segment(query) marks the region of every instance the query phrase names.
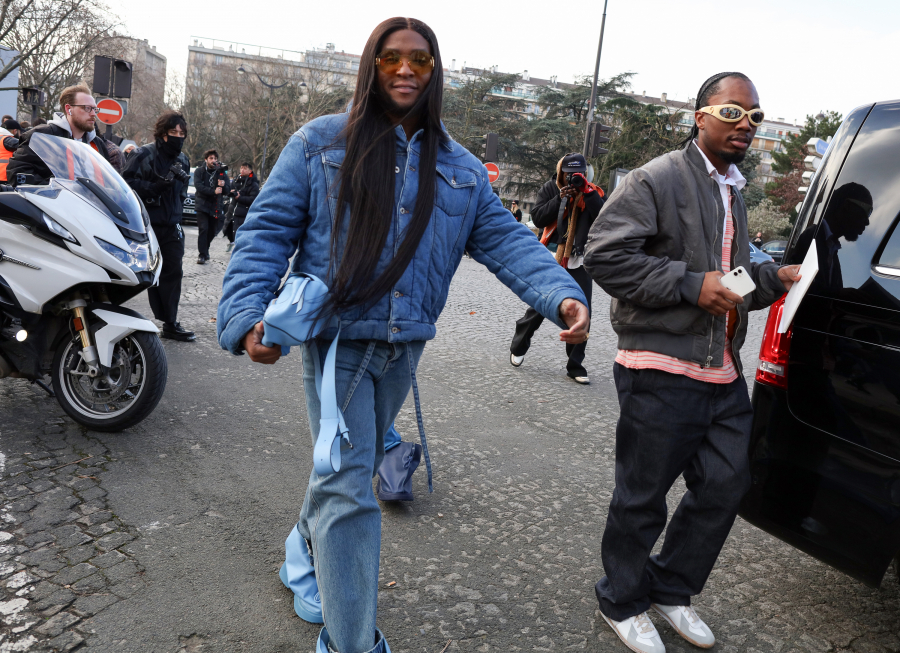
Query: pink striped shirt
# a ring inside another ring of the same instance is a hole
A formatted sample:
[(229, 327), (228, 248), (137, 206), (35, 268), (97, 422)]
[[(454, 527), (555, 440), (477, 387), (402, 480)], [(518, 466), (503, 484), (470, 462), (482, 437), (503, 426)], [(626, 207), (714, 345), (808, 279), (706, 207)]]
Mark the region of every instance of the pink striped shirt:
[[(654, 352), (639, 350), (619, 350), (615, 362), (632, 369), (655, 369), (674, 374), (680, 374), (699, 381), (721, 384), (731, 383), (739, 377), (734, 361), (730, 339), (726, 337), (723, 366), (718, 368), (704, 367), (696, 363)], [(723, 191), (723, 199), (726, 211), (722, 253), (722, 273), (727, 274), (731, 269), (731, 253), (735, 230), (731, 207), (732, 199), (726, 187)], [(726, 335), (734, 314), (730, 311), (726, 318)], [(707, 158), (703, 155), (711, 175), (715, 170)], [(737, 169), (732, 164), (726, 177), (733, 180), (732, 171)], [(743, 182), (743, 178), (738, 171), (737, 176)], [(720, 180), (720, 186), (726, 186)]]

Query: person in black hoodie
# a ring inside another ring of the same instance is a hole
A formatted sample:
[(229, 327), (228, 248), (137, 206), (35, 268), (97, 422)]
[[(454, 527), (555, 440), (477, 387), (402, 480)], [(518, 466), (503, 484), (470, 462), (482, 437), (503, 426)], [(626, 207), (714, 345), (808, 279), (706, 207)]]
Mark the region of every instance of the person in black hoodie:
[(234, 203), (225, 232), (230, 241), (225, 251), (231, 251), (237, 231), (244, 222), (248, 213), (249, 209), (260, 190), (259, 182), (254, 173), (250, 162), (241, 163), (240, 176), (234, 183), (233, 193), (234, 197)]
[[(583, 267), (583, 256), (589, 230), (604, 203), (602, 190), (588, 183), (585, 177), (587, 166), (585, 158), (580, 153), (571, 153), (564, 156), (557, 164), (557, 175), (542, 186), (531, 214), (532, 223), (544, 232), (541, 242), (554, 252), (557, 260), (577, 282), (587, 298), (589, 311), (591, 306), (592, 280)], [(523, 317), (516, 322), (516, 328), (510, 349), (510, 362), (515, 367), (521, 366), (531, 343), (532, 337), (544, 320), (543, 316), (530, 307)], [(586, 385), (591, 382), (583, 365), (586, 347), (586, 341), (579, 344), (566, 344), (567, 361), (567, 375), (579, 384)], [(569, 228), (574, 221), (574, 229)]]
[(205, 264), (209, 259), (209, 247), (213, 239), (222, 227), (224, 223), (224, 199), (231, 193), (231, 182), (226, 172), (227, 168), (220, 166), (216, 150), (207, 150), (204, 154), (205, 165), (199, 165), (194, 172), (196, 218), (199, 231), (198, 240), (198, 255), (197, 264)]
[(108, 161), (110, 157), (105, 140), (95, 132), (96, 102), (87, 86), (81, 84), (64, 89), (60, 97), (61, 112), (55, 112), (54, 117), (48, 124), (37, 126), (22, 135), (15, 153), (7, 167), (7, 177), (11, 183), (16, 184), (18, 174), (30, 175), (32, 179), (28, 183), (47, 184), (52, 175), (48, 167), (30, 147), (30, 138), (35, 132), (63, 138), (75, 139), (88, 144)]
[(167, 111), (157, 121), (154, 132), (155, 142), (136, 149), (128, 159), (122, 176), (144, 201), (163, 256), (162, 268), (158, 286), (148, 289), (149, 303), (156, 319), (163, 322), (162, 337), (183, 341), (192, 341), (196, 338), (193, 332), (185, 329), (176, 321), (183, 275), (182, 262), (184, 254), (184, 235), (181, 224), (184, 203), (188, 187), (190, 164), (182, 149), (187, 132), (186, 122), (182, 114), (174, 111)]

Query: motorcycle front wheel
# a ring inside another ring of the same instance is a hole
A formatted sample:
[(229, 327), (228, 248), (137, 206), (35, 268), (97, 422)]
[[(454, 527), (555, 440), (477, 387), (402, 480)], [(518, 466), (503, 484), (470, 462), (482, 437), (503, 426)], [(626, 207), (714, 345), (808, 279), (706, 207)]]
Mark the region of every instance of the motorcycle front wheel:
[(53, 387), (58, 401), (66, 413), (77, 422), (93, 430), (106, 432), (119, 431), (139, 423), (153, 411), (163, 395), (167, 378), (167, 362), (164, 349), (157, 335), (144, 332), (135, 332), (115, 344), (111, 364), (108, 370), (92, 377), (83, 358), (80, 338), (66, 339), (60, 344), (55, 353), (52, 370)]

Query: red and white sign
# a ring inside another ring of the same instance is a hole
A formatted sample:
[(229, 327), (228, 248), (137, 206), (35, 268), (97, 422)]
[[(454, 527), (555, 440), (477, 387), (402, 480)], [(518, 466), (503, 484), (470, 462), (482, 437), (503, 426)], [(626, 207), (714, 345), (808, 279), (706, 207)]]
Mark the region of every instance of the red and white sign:
[(488, 174), (489, 182), (492, 183), (498, 180), (500, 175), (500, 170), (496, 163), (489, 162), (485, 164)]
[(124, 116), (124, 110), (121, 104), (115, 100), (109, 98), (100, 100), (97, 104), (98, 108), (97, 119), (104, 124), (111, 125), (118, 123)]

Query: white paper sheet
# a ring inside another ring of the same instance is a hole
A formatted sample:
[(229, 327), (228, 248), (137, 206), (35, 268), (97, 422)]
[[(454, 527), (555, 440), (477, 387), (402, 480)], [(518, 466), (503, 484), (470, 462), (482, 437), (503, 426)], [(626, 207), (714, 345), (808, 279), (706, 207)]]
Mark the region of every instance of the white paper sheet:
[(800, 268), (801, 278), (799, 282), (794, 283), (787, 295), (778, 329), (779, 334), (786, 333), (792, 322), (802, 300), (819, 270), (816, 242), (814, 237)]

